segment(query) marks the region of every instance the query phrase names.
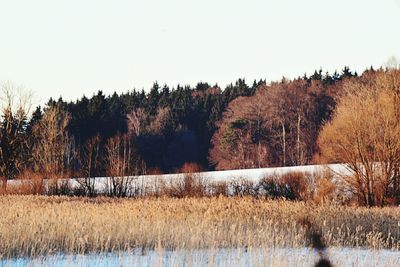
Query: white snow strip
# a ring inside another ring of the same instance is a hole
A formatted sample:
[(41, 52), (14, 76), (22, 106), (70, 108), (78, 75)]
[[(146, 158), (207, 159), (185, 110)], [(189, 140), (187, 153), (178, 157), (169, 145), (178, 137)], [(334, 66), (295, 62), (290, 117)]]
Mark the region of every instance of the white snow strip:
[[(220, 171), (214, 171), (195, 173), (196, 177), (201, 177), (203, 184), (213, 184), (223, 182), (227, 182), (228, 183), (239, 179), (249, 181), (255, 183), (266, 177), (279, 177), (286, 174), (299, 172), (304, 173), (313, 177), (322, 176), (327, 171), (331, 172), (334, 177), (351, 175), (351, 171), (347, 168), (345, 164), (331, 164), (327, 165), (312, 165), (285, 167), (267, 168), (244, 169)], [(155, 190), (160, 183), (168, 184), (172, 184), (180, 181), (184, 178), (184, 174), (180, 173), (176, 174), (152, 175), (146, 175), (127, 177), (123, 179), (130, 179), (129, 184), (132, 190), (139, 188), (142, 190), (151, 191)], [(112, 187), (110, 177), (98, 177), (89, 179), (92, 184), (93, 183), (97, 192), (106, 192), (107, 188)], [(68, 182), (71, 188), (79, 188), (79, 181), (83, 181), (85, 178), (72, 178), (70, 179), (61, 179), (60, 182)], [(18, 186), (21, 182), (21, 180), (7, 180), (7, 186)]]

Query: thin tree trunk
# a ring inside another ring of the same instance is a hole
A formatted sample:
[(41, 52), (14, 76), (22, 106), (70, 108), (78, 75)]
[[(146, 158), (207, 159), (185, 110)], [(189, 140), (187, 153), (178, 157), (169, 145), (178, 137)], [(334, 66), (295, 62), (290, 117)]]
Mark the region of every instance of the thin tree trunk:
[(301, 118), (300, 114), (298, 114), (297, 129), (297, 165), (300, 165), (301, 163), (300, 146), (300, 130)]
[(286, 134), (285, 127), (283, 122), (281, 122), (282, 128), (282, 143), (283, 159), (283, 166), (286, 166)]

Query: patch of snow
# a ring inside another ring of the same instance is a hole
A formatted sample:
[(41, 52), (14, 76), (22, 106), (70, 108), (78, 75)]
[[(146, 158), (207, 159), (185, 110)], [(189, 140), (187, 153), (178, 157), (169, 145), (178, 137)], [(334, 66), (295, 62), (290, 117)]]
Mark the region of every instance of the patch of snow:
[[(243, 248), (239, 249), (220, 249), (216, 250), (210, 249), (196, 250), (158, 251), (145, 251), (137, 250), (129, 252), (92, 254), (82, 255), (64, 255), (60, 254), (36, 259), (16, 259), (0, 260), (0, 265), (12, 267), (27, 266), (80, 266), (84, 267), (95, 266), (272, 266), (313, 266), (319, 260), (319, 256), (315, 251), (308, 248), (270, 248), (246, 249)], [(382, 250), (372, 250), (349, 248), (331, 248), (326, 251), (326, 255), (335, 266), (400, 266), (400, 252), (396, 251)]]
[[(279, 177), (286, 174), (299, 172), (308, 174), (314, 177), (320, 175), (327, 171), (331, 172), (334, 178), (340, 176), (347, 176), (351, 174), (350, 170), (346, 166), (345, 164), (331, 164), (327, 165), (310, 165), (286, 167), (266, 168), (244, 169), (235, 170), (215, 171), (202, 172), (193, 174), (202, 179), (203, 183), (208, 184), (212, 184), (222, 182), (230, 182), (239, 179), (241, 179), (256, 183), (265, 177)], [(179, 173), (178, 174), (148, 175), (125, 177), (130, 179), (130, 186), (132, 189), (137, 188), (152, 191), (161, 183), (170, 184), (183, 179), (185, 174)], [(111, 183), (111, 178), (107, 177), (97, 177), (95, 178), (89, 178), (94, 185), (97, 192), (106, 192), (107, 188)], [(71, 188), (76, 188), (80, 186), (78, 180), (82, 180), (85, 178), (72, 178), (70, 179), (63, 179), (59, 182), (68, 182)], [(16, 180), (8, 180), (6, 185), (17, 185), (22, 181)]]

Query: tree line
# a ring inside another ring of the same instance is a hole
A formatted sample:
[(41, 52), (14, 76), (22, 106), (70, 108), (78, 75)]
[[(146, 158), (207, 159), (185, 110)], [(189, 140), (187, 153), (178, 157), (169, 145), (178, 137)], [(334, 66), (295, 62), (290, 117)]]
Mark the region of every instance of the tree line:
[(217, 85), (200, 82), (194, 87), (178, 85), (175, 89), (155, 83), (148, 92), (135, 90), (125, 93), (106, 96), (101, 90), (89, 98), (85, 96), (75, 101), (67, 101), (50, 99), (43, 108), (39, 106), (31, 112), (31, 96), (11, 83), (2, 84), (0, 138), (0, 176), (4, 179), (38, 177), (50, 180), (67, 177), (82, 177), (79, 181), (87, 196), (93, 193), (93, 177), (106, 176), (111, 178), (112, 195), (126, 195), (125, 176), (179, 172), (186, 163), (195, 164), (197, 170), (218, 170), (300, 165), (324, 162), (335, 163), (344, 163), (356, 174), (343, 180), (345, 187), (359, 198), (359, 202), (369, 205), (386, 204), (389, 198), (398, 198), (400, 189), (400, 120), (399, 105), (400, 71), (395, 69), (369, 69), (359, 75), (346, 67), (339, 73), (332, 74), (316, 71), (311, 75), (268, 83), (264, 80), (254, 81), (250, 87), (242, 78), (222, 89)]
[(31, 111), (30, 96), (23, 93), (13, 84), (9, 82), (2, 85), (2, 115), (0, 131), (0, 176), (7, 180), (17, 178), (27, 172), (41, 173), (45, 178), (60, 177), (90, 177), (126, 174), (132, 175), (156, 172), (161, 173), (174, 172), (186, 162), (194, 162), (206, 169), (212, 168), (207, 159), (211, 138), (215, 131), (216, 121), (220, 120), (227, 104), (239, 96), (251, 96), (264, 81), (255, 81), (250, 87), (242, 78), (222, 90), (219, 86), (201, 82), (194, 87), (178, 85), (175, 89), (155, 83), (148, 92), (135, 90), (118, 95), (117, 93), (107, 96), (101, 90), (89, 98), (84, 96), (76, 101), (65, 101), (61, 98), (49, 100), (44, 107), (38, 106)]
[[(31, 113), (30, 96), (18, 94), (15, 85), (8, 83), (2, 84), (2, 117), (0, 131), (0, 176), (6, 179), (16, 178), (25, 172), (33, 172), (43, 174), (45, 178), (58, 177), (90, 177), (116, 175), (123, 173), (131, 175), (150, 173), (166, 173), (175, 172), (187, 162), (197, 163), (203, 170), (308, 164), (316, 147), (312, 140), (323, 121), (328, 119), (334, 105), (334, 95), (339, 81), (358, 75), (345, 67), (341, 73), (324, 74), (319, 70), (309, 77), (305, 75), (291, 81), (284, 79), (267, 86), (266, 80), (255, 81), (249, 86), (243, 78), (223, 88), (200, 81), (195, 87), (177, 85), (176, 89), (154, 83), (148, 92), (135, 90), (125, 93), (106, 96), (101, 90), (89, 98), (85, 96), (75, 101), (49, 99), (44, 107), (38, 106)], [(236, 149), (244, 151), (250, 155), (239, 155)], [(120, 166), (115, 160), (121, 161)], [(310, 138), (303, 138), (307, 134)]]
[[(222, 90), (219, 86), (201, 82), (194, 87), (179, 85), (175, 88), (154, 84), (148, 92), (135, 90), (126, 93), (107, 96), (101, 91), (89, 98), (85, 96), (76, 101), (68, 101), (50, 99), (43, 108), (39, 106), (30, 114), (29, 95), (16, 95), (16, 87), (10, 83), (3, 84), (0, 155), (0, 175), (10, 180), (26, 169), (58, 173), (63, 176), (75, 174), (80, 171), (90, 172), (90, 176), (106, 175), (105, 155), (112, 139), (118, 139), (132, 150), (135, 160), (144, 166), (138, 173), (143, 173), (144, 169), (162, 172), (173, 172), (186, 162), (197, 162), (204, 170), (299, 165), (312, 163), (318, 148), (316, 140), (323, 123), (329, 120), (336, 105), (336, 99), (347, 80), (361, 80), (383, 70), (376, 71), (372, 69), (365, 71), (360, 77), (346, 66), (341, 73), (323, 74), (322, 70), (316, 71), (310, 76), (305, 75), (292, 80), (285, 79), (267, 84), (265, 80), (255, 81), (250, 87), (242, 78)], [(85, 167), (84, 163), (95, 166)]]
[(336, 79), (327, 75), (316, 79), (304, 77), (290, 81), (284, 80), (259, 87), (253, 96), (238, 97), (228, 105), (211, 141), (210, 160), (218, 170), (280, 166), (302, 165), (316, 163), (344, 163), (353, 175), (342, 177), (334, 183), (341, 195), (355, 196), (358, 203), (371, 206), (392, 203), (400, 203), (400, 69), (381, 69), (376, 71), (370, 68), (360, 76), (349, 73)]
[[(223, 114), (223, 119), (217, 122), (218, 127), (211, 141), (213, 147), (210, 151), (209, 160), (218, 170), (248, 168), (303, 165), (313, 163), (314, 157), (318, 151), (317, 138), (321, 128), (325, 122), (329, 120), (336, 105), (336, 97), (342, 90), (343, 85), (349, 79), (359, 79), (358, 75), (346, 67), (340, 75), (335, 72), (332, 76), (328, 73), (322, 75), (322, 71), (316, 72), (310, 77), (305, 76), (292, 80), (282, 79), (281, 81), (260, 85), (253, 96), (240, 96), (230, 102)], [(370, 72), (376, 72), (371, 68)]]

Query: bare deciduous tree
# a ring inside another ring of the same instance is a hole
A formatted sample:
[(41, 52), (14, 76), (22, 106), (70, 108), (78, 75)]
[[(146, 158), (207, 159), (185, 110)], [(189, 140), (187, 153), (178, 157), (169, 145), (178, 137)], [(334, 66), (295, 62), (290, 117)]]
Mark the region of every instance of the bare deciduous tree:
[(133, 176), (143, 173), (144, 164), (140, 158), (136, 155), (132, 139), (126, 133), (125, 135), (117, 134), (117, 135), (107, 140), (107, 143), (105, 149), (106, 158), (108, 174), (109, 176), (107, 186), (109, 196), (119, 196), (117, 197), (129, 196), (136, 193), (132, 191), (133, 187)]
[(141, 108), (137, 108), (139, 109), (135, 109), (130, 113), (127, 116), (128, 134), (131, 135), (139, 136), (140, 135), (145, 123), (146, 117), (146, 115), (143, 109)]
[(250, 97), (239, 97), (231, 102), (224, 115), (224, 119), (220, 124), (218, 131), (213, 137), (212, 141), (214, 146), (210, 153), (210, 160), (215, 164), (217, 169), (247, 168), (264, 167), (268, 166), (269, 162), (268, 139), (268, 132), (265, 119), (265, 111), (260, 98), (255, 97), (254, 101), (250, 101)]
[(273, 83), (264, 94), (264, 101), (266, 116), (270, 124), (272, 135), (271, 140), (276, 148), (281, 148), (277, 150), (282, 166), (291, 165), (303, 165), (309, 162), (314, 152), (314, 144), (318, 131), (318, 127), (317, 122), (314, 117), (316, 113), (315, 104), (311, 96), (313, 94), (318, 95), (321, 86), (318, 81), (309, 82), (302, 80), (296, 80), (289, 83)]
[(99, 135), (96, 135), (88, 140), (83, 147), (82, 151), (79, 155), (80, 164), (81, 164), (83, 178), (75, 179), (79, 184), (83, 194), (89, 196), (93, 196), (96, 194), (95, 181), (96, 170), (98, 170), (98, 166), (100, 163), (100, 145), (101, 139)]
[(57, 106), (53, 106), (45, 110), (43, 117), (39, 123), (35, 126), (33, 130), (35, 137), (35, 142), (32, 153), (33, 154), (35, 171), (42, 174), (53, 183), (55, 190), (58, 190), (58, 178), (66, 178), (69, 174), (69, 168), (75, 153), (74, 150), (74, 142), (73, 137), (69, 134), (67, 129), (70, 119), (70, 114)]
[(375, 77), (358, 81), (348, 81), (345, 85), (346, 92), (338, 100), (338, 105), (332, 120), (325, 125), (321, 133), (318, 141), (323, 159), (330, 162), (343, 162), (355, 175), (342, 178), (350, 191), (357, 195), (360, 202), (369, 206), (386, 204), (391, 196), (399, 196), (400, 138), (400, 96), (399, 92), (400, 84), (400, 71), (392, 70), (387, 72), (378, 72)]
[(166, 107), (167, 108), (159, 108), (157, 109), (157, 113), (154, 119), (150, 125), (150, 127), (151, 131), (157, 134), (161, 134), (167, 129), (170, 122), (171, 122), (171, 118), (172, 116), (170, 108)]
[(240, 97), (234, 100), (229, 104), (222, 120), (219, 124), (219, 128), (212, 138), (213, 147), (210, 152), (210, 159), (215, 164), (217, 169), (246, 168), (265, 167), (270, 166), (303, 165), (310, 162), (315, 151), (315, 141), (318, 134), (320, 123), (317, 118), (317, 105), (316, 96), (321, 93), (321, 84), (317, 82), (310, 82), (303, 80), (297, 80), (290, 82), (274, 83), (269, 86), (260, 86), (253, 97)]

